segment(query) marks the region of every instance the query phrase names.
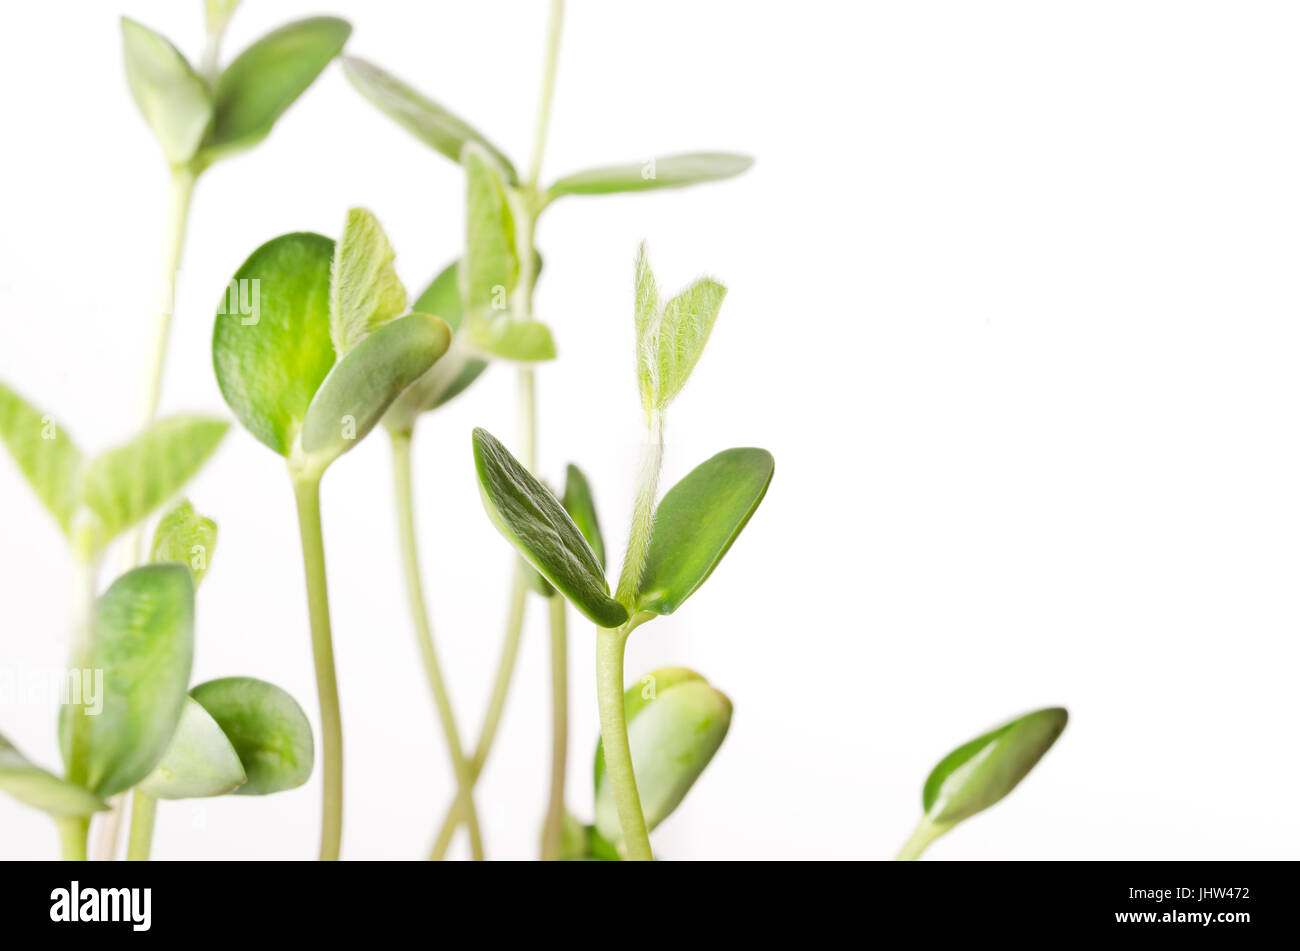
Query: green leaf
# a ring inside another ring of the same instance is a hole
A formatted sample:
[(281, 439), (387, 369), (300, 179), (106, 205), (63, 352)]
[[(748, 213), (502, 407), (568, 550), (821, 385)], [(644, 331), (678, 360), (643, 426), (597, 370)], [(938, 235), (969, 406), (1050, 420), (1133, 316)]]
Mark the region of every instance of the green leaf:
[(84, 503), (98, 518), (98, 538), (103, 545), (121, 532), (137, 523), (170, 498), (199, 470), (226, 433), (229, 425), (224, 420), (197, 416), (176, 416), (157, 421), (129, 443), (101, 454), (85, 466), (81, 491)]
[[(103, 798), (135, 786), (151, 772), (165, 754), (184, 707), (192, 660), (194, 624), (194, 587), (187, 569), (174, 563), (142, 566), (119, 577), (99, 599), (97, 607), (97, 631), (93, 670), (103, 670), (102, 694), (84, 708), (91, 721), (86, 785)], [(65, 704), (60, 722), (64, 758), (69, 757), (70, 717), (77, 708)], [(91, 714), (96, 704), (103, 704), (98, 714)]]
[(59, 424), (51, 417), (27, 402), (4, 384), (0, 382), (0, 436), (23, 474), (45, 507), (59, 524), (65, 534), (69, 534), (78, 502), (78, 485), (82, 462), (81, 452)]
[(367, 335), (405, 311), (407, 295), (393, 265), (395, 254), (389, 241), (374, 215), (363, 207), (349, 210), (342, 237), (336, 245), (331, 275), (331, 300), (330, 305), (331, 336), (337, 356), (342, 357)]
[(471, 316), (465, 335), (466, 344), (475, 351), (499, 358), (520, 362), (536, 362), (555, 359), (556, 349), (550, 329), (542, 322), (531, 320), (516, 320), (505, 314), (490, 316), (483, 314), (476, 314)]
[(310, 776), (314, 760), (314, 746), (310, 724), (300, 706), (287, 692), (267, 682), (247, 677), (228, 677), (200, 684), (191, 691), (193, 698), (204, 707), (218, 723), (238, 754), (248, 781), (236, 791), (236, 795), (264, 795), (295, 788), (303, 784)]
[(254, 145), (265, 137), (279, 118), (342, 49), (352, 29), (346, 21), (332, 17), (312, 17), (287, 24), (257, 40), (232, 61), (217, 81), (215, 89), (215, 116), (203, 148), (208, 161)]
[(569, 514), (590, 546), (602, 568), (606, 568), (606, 552), (592, 492), (588, 480), (577, 466), (571, 464), (567, 466), (565, 486), (562, 502), (564, 508)]
[[(625, 706), (634, 772), (647, 828), (652, 830), (673, 812), (715, 755), (729, 728), (733, 708), (728, 698), (694, 672), (680, 668), (666, 668), (655, 672), (625, 692)], [(611, 787), (604, 770), (603, 748), (598, 744), (595, 773), (595, 824), (597, 832), (610, 843), (620, 843), (622, 835)]]
[(733, 177), (747, 170), (754, 163), (750, 157), (731, 153), (690, 153), (661, 157), (642, 163), (592, 169), (565, 176), (552, 184), (547, 190), (551, 196), (572, 195), (593, 195), (681, 187)]
[(647, 260), (645, 245), (641, 246), (637, 262), (636, 297), (636, 316), (639, 381), (643, 406), (648, 415), (661, 412), (680, 392), (702, 354), (726, 293), (726, 287), (706, 277), (698, 280), (665, 304), (660, 304), (654, 277)]
[(246, 782), (246, 775), (236, 751), (215, 719), (195, 700), (187, 698), (174, 734), (165, 754), (155, 769), (137, 787), (157, 799), (182, 799), (221, 796), (234, 790)]
[(25, 804), (44, 811), (53, 816), (86, 816), (108, 808), (102, 801), (87, 789), (62, 779), (26, 759), (4, 736), (0, 734), (0, 789)]
[(214, 366), (221, 393), (236, 416), (251, 434), (282, 456), (288, 455), (313, 397), (334, 364), (335, 354), (330, 337), (330, 272), (335, 242), (317, 234), (293, 233), (276, 238), (259, 247), (235, 273), (216, 321), (213, 339)]
[(356, 445), (379, 421), (396, 398), (438, 360), (451, 344), (451, 330), (442, 319), (424, 314), (412, 314), (386, 324), (364, 339), (340, 361), (321, 385), (309, 407), (302, 427), (301, 444), (305, 452), (329, 461)]
[(205, 8), (207, 29), (210, 34), (222, 35), (228, 22), (240, 4), (241, 0), (205, 0)]
[(556, 497), (507, 451), (502, 444), (483, 429), (475, 429), (473, 435), (474, 457), (484, 505), (495, 526), (543, 576), (555, 588), (569, 599), (583, 614), (602, 627), (613, 628), (627, 620), (627, 609), (609, 596), (608, 584), (599, 560), (577, 526)]
[(471, 143), (466, 145), (462, 161), (467, 173), (467, 198), (466, 253), (459, 269), (461, 299), (469, 317), (509, 314), (510, 296), (517, 282), (519, 266), (515, 241), (515, 225), (501, 171), (481, 147)]
[(155, 530), (151, 552), (150, 561), (156, 563), (179, 563), (189, 567), (196, 590), (206, 574), (217, 541), (217, 526), (214, 521), (199, 514), (188, 500), (183, 500), (161, 518)]
[(923, 792), (923, 807), (928, 824), (945, 829), (991, 806), (1010, 793), (1038, 762), (1065, 729), (1069, 713), (1063, 708), (1046, 708), (1017, 718), (957, 748), (942, 759), (927, 778)]
[(127, 79), (133, 97), (172, 165), (184, 165), (194, 156), (212, 120), (214, 110), (208, 85), (195, 71), (187, 60), (165, 37), (124, 16), (121, 21)]
[(774, 472), (774, 458), (764, 449), (736, 448), (722, 451), (694, 469), (667, 493), (656, 509), (650, 543), (637, 597), (637, 610), (662, 615), (671, 614), (704, 583), (741, 532), (764, 497)]
[(354, 56), (343, 56), (342, 60), (345, 73), (355, 88), (368, 100), (409, 132), (454, 162), (460, 162), (465, 145), (472, 142), (484, 149), (505, 172), (508, 180), (513, 185), (517, 180), (516, 172), (506, 156), (470, 125), (376, 65)]

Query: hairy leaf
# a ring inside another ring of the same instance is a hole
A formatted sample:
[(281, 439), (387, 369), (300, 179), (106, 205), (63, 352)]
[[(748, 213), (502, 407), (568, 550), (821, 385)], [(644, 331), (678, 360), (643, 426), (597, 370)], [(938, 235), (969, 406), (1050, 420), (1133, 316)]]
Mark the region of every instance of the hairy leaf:
[(374, 215), (363, 207), (349, 210), (342, 237), (336, 244), (331, 276), (330, 320), (332, 341), (337, 355), (342, 357), (367, 335), (406, 310), (407, 295), (393, 265), (395, 255), (390, 243)]

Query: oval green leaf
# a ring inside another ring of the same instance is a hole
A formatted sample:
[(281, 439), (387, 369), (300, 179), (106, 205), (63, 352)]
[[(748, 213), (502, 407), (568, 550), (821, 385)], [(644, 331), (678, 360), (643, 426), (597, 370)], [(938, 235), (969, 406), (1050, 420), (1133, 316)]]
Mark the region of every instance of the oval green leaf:
[(338, 363), (321, 385), (309, 407), (302, 428), (302, 448), (308, 454), (320, 456), (326, 463), (356, 445), (379, 421), (397, 397), (432, 366), (446, 351), (451, 341), (451, 330), (442, 319), (424, 314), (411, 314), (384, 325), (364, 339)]
[(98, 518), (97, 530), (101, 545), (144, 518), (178, 492), (211, 455), (227, 431), (229, 423), (215, 418), (195, 416), (177, 416), (157, 421), (129, 443), (99, 455), (86, 466), (82, 479), (81, 493), (83, 502)]
[(311, 727), (303, 710), (287, 692), (267, 682), (247, 677), (228, 677), (199, 684), (190, 694), (217, 722), (237, 753), (248, 780), (236, 790), (236, 795), (264, 795), (299, 787), (310, 777), (314, 761), (314, 748)]
[(732, 153), (688, 153), (661, 157), (642, 163), (591, 169), (566, 176), (553, 183), (547, 190), (551, 196), (572, 195), (596, 195), (681, 187), (729, 178), (741, 174), (754, 163), (751, 157)]
[(53, 417), (33, 406), (0, 382), (0, 436), (26, 479), (44, 506), (55, 519), (66, 535), (70, 535), (73, 518), (78, 504), (79, 477), (82, 467), (82, 454), (75, 444)]
[(127, 80), (133, 97), (172, 165), (184, 165), (194, 156), (213, 117), (213, 106), (208, 85), (195, 71), (187, 60), (165, 37), (124, 16), (121, 21)]
[(352, 84), (364, 97), (413, 135), (454, 162), (460, 162), (465, 144), (472, 142), (483, 148), (504, 171), (512, 184), (517, 181), (516, 172), (505, 155), (469, 124), (426, 97), (396, 77), (368, 61), (352, 56), (343, 56), (342, 60), (345, 73)]
[[(665, 681), (671, 680), (670, 671), (686, 674), (667, 686), (659, 686), (655, 699), (645, 699), (635, 710), (628, 713), (628, 733), (639, 796), (648, 828), (652, 830), (675, 810), (721, 746), (730, 725), (732, 706), (728, 698), (692, 672), (671, 669), (660, 673)], [(598, 749), (595, 794), (595, 827), (601, 836), (613, 844), (620, 843), (622, 835), (611, 788), (603, 771), (603, 760)], [(641, 697), (645, 688), (635, 687), (636, 696)]]
[(346, 21), (332, 17), (313, 17), (290, 23), (275, 30), (250, 45), (226, 68), (216, 83), (213, 122), (203, 148), (204, 156), (209, 162), (228, 153), (253, 146), (266, 136), (279, 118), (342, 49), (352, 29)]
[(774, 473), (774, 459), (765, 449), (737, 448), (723, 451), (695, 468), (667, 493), (656, 509), (649, 548), (637, 598), (637, 610), (663, 615), (671, 614), (708, 578), (739, 535), (763, 499)]
[(1037, 763), (1062, 733), (1068, 721), (1068, 711), (1059, 707), (1039, 710), (1013, 720), (957, 748), (942, 759), (927, 778), (923, 791), (923, 806), (927, 822), (934, 826), (947, 828), (991, 806), (1010, 793)]
[(553, 587), (566, 596), (583, 614), (602, 627), (613, 629), (628, 619), (627, 610), (611, 597), (601, 564), (579, 529), (555, 495), (521, 465), (499, 441), (485, 430), (476, 428), (473, 433), (473, 450), (482, 498), (489, 516), (497, 528)]
[(363, 207), (349, 210), (342, 236), (336, 245), (331, 275), (331, 336), (337, 356), (343, 357), (362, 339), (406, 310), (407, 295), (394, 267), (395, 252), (375, 216)]
[(106, 804), (87, 789), (58, 777), (26, 759), (4, 736), (0, 734), (0, 789), (27, 805), (40, 809), (53, 816), (87, 816), (107, 808)]
[(510, 310), (510, 297), (516, 285), (519, 269), (513, 213), (510, 206), (502, 171), (482, 148), (473, 142), (465, 146), (461, 160), (467, 175), (466, 236), (466, 252), (459, 268), (461, 298), (466, 313), (470, 318), (506, 316)]
[(235, 273), (216, 319), (213, 338), (214, 367), (221, 392), (236, 417), (252, 435), (281, 455), (288, 455), (315, 393), (335, 363), (329, 320), (330, 278), (334, 241), (314, 233), (294, 233), (275, 238), (258, 248)]
[(215, 719), (197, 702), (187, 697), (178, 725), (165, 754), (157, 766), (137, 787), (157, 799), (180, 799), (214, 797), (231, 792), (246, 782), (246, 775), (236, 751)]
[(199, 514), (188, 500), (183, 500), (161, 518), (155, 530), (151, 551), (150, 561), (156, 563), (176, 563), (184, 565), (190, 570), (196, 590), (206, 574), (217, 541), (217, 526), (214, 521)]
[(606, 568), (606, 552), (593, 495), (589, 482), (583, 473), (576, 465), (571, 464), (567, 467), (564, 493), (562, 499), (562, 505), (572, 518), (591, 548), (602, 568)]
[(506, 314), (490, 315), (479, 313), (471, 316), (465, 335), (466, 344), (476, 352), (498, 358), (518, 362), (538, 362), (554, 359), (557, 352), (551, 331), (543, 322), (532, 320), (517, 320)]

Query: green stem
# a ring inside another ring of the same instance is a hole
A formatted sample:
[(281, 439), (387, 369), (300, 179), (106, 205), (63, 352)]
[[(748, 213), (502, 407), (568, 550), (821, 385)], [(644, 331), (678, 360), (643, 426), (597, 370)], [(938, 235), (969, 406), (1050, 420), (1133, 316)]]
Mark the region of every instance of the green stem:
[(606, 768), (621, 827), (626, 858), (630, 860), (654, 860), (635, 778), (625, 716), (623, 663), (626, 640), (631, 625), (627, 624), (617, 629), (597, 629), (596, 675), (600, 724)]
[(897, 861), (912, 861), (917, 860), (932, 842), (947, 831), (947, 827), (932, 824), (929, 820), (923, 817), (917, 826), (912, 835), (904, 845), (896, 857)]
[(79, 785), (87, 785), (89, 776), (89, 760), (93, 725), (85, 709), (85, 686), (87, 677), (93, 677), (96, 648), (96, 629), (95, 592), (96, 566), (94, 560), (79, 560), (74, 570), (72, 600), (72, 630), (68, 664), (70, 686), (79, 685), (70, 698), (67, 779)]
[(465, 819), (468, 825), (473, 859), (481, 861), (484, 857), (480, 825), (470, 790), (473, 784), (469, 764), (464, 754), (451, 700), (442, 674), (423, 592), (414, 526), (413, 496), (411, 481), (411, 432), (395, 432), (391, 434), (399, 532), (409, 605), (427, 677), (446, 742), (458, 788), (458, 798), (463, 797)]
[(332, 642), (319, 497), (319, 474), (297, 476), (293, 480), (302, 545), (315, 670), (319, 697), (323, 756), (323, 802), (320, 858), (325, 861), (338, 860), (342, 829), (343, 787), (341, 717)]
[(55, 820), (59, 829), (63, 861), (87, 861), (87, 840), (89, 829), (89, 819), (78, 817), (60, 817)]
[(150, 857), (157, 802), (153, 796), (138, 788), (133, 793), (131, 822), (127, 856), (128, 861), (147, 861)]
[(568, 721), (567, 704), (567, 605), (563, 596), (554, 595), (548, 600), (551, 643), (552, 702), (552, 743), (551, 780), (548, 806), (543, 828), (541, 858), (552, 861), (558, 859), (561, 843), (565, 811), (565, 795), (567, 760)]
[(650, 419), (646, 442), (643, 448), (641, 470), (626, 553), (615, 595), (616, 599), (631, 610), (638, 592), (652, 533), (655, 507), (664, 451), (662, 414), (654, 413)]
[(553, 98), (558, 59), (559, 44), (564, 11), (564, 0), (552, 0), (549, 13), (546, 52), (530, 166), (528, 185), (530, 189), (535, 189), (538, 184)]

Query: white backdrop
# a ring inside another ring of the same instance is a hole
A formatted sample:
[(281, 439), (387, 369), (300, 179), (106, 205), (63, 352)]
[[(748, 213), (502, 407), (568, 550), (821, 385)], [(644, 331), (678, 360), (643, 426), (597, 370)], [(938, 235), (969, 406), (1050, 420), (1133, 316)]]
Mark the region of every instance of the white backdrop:
[[(642, 238), (666, 287), (709, 271), (731, 287), (708, 352), (669, 418), (666, 485), (729, 444), (770, 447), (778, 470), (766, 502), (713, 579), (683, 610), (632, 637), (628, 677), (668, 662), (698, 668), (735, 701), (733, 729), (714, 764), (654, 841), (664, 858), (889, 858), (912, 830), (926, 771), (950, 748), (1017, 712), (1062, 703), (1073, 715), (1064, 737), (1012, 798), (935, 844), (932, 858), (1296, 858), (1300, 821), (1285, 801), (1300, 782), (1294, 747), (1300, 564), (1300, 121), (1300, 10), (1286, 3), (581, 3), (569, 6), (545, 175), (694, 148), (748, 151), (759, 161), (744, 178), (703, 189), (557, 203), (542, 221), (539, 315), (555, 327), (562, 356), (540, 371), (542, 469), (554, 480), (573, 459), (592, 475), (610, 543), (622, 545), (640, 436), (632, 360), (631, 263)], [(164, 165), (123, 81), (117, 14), (139, 18), (197, 56), (202, 26), (199, 0), (54, 1), (11, 8), (0, 42), (5, 139), (0, 180), (0, 377), (54, 412), (92, 450), (126, 438), (139, 401), (165, 198)], [(227, 414), (210, 367), (211, 316), (226, 280), (259, 243), (287, 230), (339, 231), (348, 206), (372, 208), (395, 242), (400, 273), (414, 292), (459, 251), (462, 175), (363, 101), (333, 65), (258, 149), (212, 169), (198, 189), (162, 406)], [(325, 525), (346, 738), (345, 858), (421, 857), (453, 789), (403, 603), (383, 433), (334, 466), (324, 484)], [(187, 494), (220, 524), (220, 543), (200, 599), (195, 681), (242, 672), (285, 685), (317, 721), (299, 550), (288, 482), (278, 459), (237, 426)], [(234, 19), (226, 54), (293, 16), (334, 11), (355, 24), (350, 50), (392, 70), (474, 122), (520, 162), (530, 142), (546, 16), (542, 2), (247, 1)], [(464, 734), (477, 731), (500, 644), (511, 553), (481, 512), (470, 459), (469, 428), (481, 424), (513, 441), (513, 374), (499, 366), (417, 434), (417, 505), (433, 616)], [(0, 665), (15, 672), (57, 668), (64, 661), (67, 564), (58, 533), (7, 458), (0, 462)], [(534, 856), (547, 786), (549, 701), (544, 609), (534, 598), (510, 706), (478, 794), (490, 856)], [(157, 858), (309, 858), (316, 851), (320, 779), (278, 797), (161, 804)], [(596, 735), (591, 631), (573, 615), (571, 808), (590, 816), (590, 759)], [(44, 818), (0, 797), (0, 857), (53, 857), (58, 837)], [(51, 705), (0, 703), (0, 730), (40, 762), (58, 763)]]

